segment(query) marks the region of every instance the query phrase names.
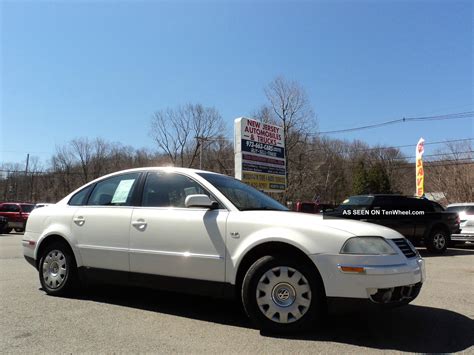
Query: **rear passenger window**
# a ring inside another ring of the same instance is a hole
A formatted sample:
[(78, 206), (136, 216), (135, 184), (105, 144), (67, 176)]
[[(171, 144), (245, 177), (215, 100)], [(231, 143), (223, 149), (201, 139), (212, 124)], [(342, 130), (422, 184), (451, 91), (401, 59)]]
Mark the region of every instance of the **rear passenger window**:
[(113, 206), (126, 206), (131, 204), (131, 199), (140, 173), (130, 173), (109, 178), (97, 183), (88, 201), (88, 205)]
[(87, 187), (76, 193), (70, 200), (68, 204), (74, 206), (78, 206), (83, 205), (87, 202), (86, 199), (90, 192), (93, 187), (93, 185), (91, 185)]
[(409, 206), (411, 210), (416, 211), (434, 212), (434, 208), (430, 202), (430, 201), (424, 199), (414, 198), (410, 198), (409, 201)]
[(2, 212), (14, 212), (12, 213), (20, 212), (20, 207), (18, 205), (14, 204), (4, 204), (1, 209)]
[(433, 201), (431, 201), (431, 204), (435, 212), (442, 212), (446, 210), (439, 204)]

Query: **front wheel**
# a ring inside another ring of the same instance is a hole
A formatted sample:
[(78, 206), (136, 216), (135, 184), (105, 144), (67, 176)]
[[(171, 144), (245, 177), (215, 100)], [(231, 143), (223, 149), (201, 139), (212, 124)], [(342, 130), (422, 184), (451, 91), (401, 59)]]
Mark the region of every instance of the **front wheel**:
[(46, 248), (42, 254), (39, 265), (39, 276), (42, 287), (45, 292), (50, 295), (61, 296), (71, 292), (77, 285), (77, 271), (75, 259), (69, 247), (64, 243), (60, 242), (56, 242), (46, 247)]
[(425, 243), (428, 251), (433, 253), (440, 254), (444, 253), (446, 251), (449, 241), (449, 236), (447, 232), (445, 230), (441, 229), (434, 229), (430, 234), (427, 239), (426, 243)]
[(265, 256), (256, 261), (249, 269), (244, 277), (242, 289), (242, 300), (246, 313), (260, 329), (278, 333), (298, 331), (308, 328), (319, 318), (323, 317), (325, 306), (325, 296), (323, 284), (317, 272), (307, 265), (285, 257)]

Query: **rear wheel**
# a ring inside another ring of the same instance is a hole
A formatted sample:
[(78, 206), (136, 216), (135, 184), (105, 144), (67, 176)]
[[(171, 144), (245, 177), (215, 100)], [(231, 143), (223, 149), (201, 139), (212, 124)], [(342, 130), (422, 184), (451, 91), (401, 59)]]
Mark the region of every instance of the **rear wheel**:
[(61, 296), (71, 292), (77, 287), (77, 269), (75, 259), (69, 247), (64, 242), (54, 242), (46, 247), (42, 254), (39, 265), (39, 276), (41, 284), (45, 292), (51, 295)]
[(432, 231), (427, 239), (426, 243), (427, 250), (433, 253), (440, 254), (444, 253), (446, 251), (449, 241), (449, 236), (447, 232), (443, 229), (438, 228)]
[(316, 271), (305, 264), (285, 257), (265, 256), (256, 261), (249, 269), (244, 278), (242, 289), (242, 300), (246, 312), (251, 319), (260, 329), (275, 332), (291, 332), (306, 329), (313, 325), (316, 320), (324, 315), (325, 297), (323, 285)]
[(3, 233), (8, 234), (14, 229), (12, 228), (7, 227), (3, 229)]

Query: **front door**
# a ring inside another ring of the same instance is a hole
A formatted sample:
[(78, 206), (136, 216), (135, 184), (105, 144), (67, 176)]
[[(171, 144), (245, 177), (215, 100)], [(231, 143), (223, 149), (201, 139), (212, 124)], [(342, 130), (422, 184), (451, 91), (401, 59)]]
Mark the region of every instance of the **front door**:
[(185, 208), (184, 201), (187, 196), (193, 194), (206, 194), (213, 198), (204, 188), (191, 178), (183, 174), (168, 172), (149, 172), (143, 189), (142, 206), (134, 208), (132, 217), (130, 235), (130, 268), (132, 272), (193, 279), (202, 279), (212, 281), (224, 281), (225, 275), (225, 231), (228, 212), (224, 207), (213, 210), (202, 208)]

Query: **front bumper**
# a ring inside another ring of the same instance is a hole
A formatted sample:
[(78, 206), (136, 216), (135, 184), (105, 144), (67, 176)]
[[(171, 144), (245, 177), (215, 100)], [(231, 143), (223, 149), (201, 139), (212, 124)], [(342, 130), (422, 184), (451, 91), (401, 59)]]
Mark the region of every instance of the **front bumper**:
[(26, 232), (23, 236), (23, 238), (21, 242), (22, 248), (23, 246), (23, 255), (28, 262), (35, 267), (36, 267), (35, 254), (36, 244), (36, 240), (38, 240), (38, 235), (37, 237), (36, 233)]
[(451, 241), (456, 242), (456, 241), (469, 242), (474, 242), (474, 233), (460, 233), (458, 234), (452, 234), (451, 237)]
[[(398, 256), (363, 256), (318, 254), (310, 256), (312, 260), (319, 270), (323, 280), (327, 297), (371, 299), (374, 303), (388, 303), (414, 299), (418, 294), (426, 277), (425, 265), (421, 256), (403, 260)], [(360, 271), (344, 271), (352, 268)]]

